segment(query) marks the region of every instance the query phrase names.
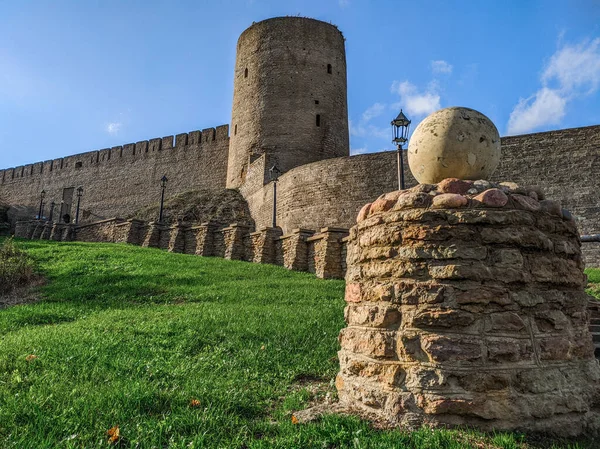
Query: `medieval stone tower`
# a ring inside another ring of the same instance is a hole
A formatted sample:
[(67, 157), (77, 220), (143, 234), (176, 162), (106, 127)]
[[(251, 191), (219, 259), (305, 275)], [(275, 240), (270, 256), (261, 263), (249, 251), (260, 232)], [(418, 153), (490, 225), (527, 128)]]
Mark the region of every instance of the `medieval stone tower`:
[(349, 145), (345, 46), (343, 34), (333, 25), (313, 19), (294, 17), (278, 17), (255, 23), (241, 34), (237, 44), (237, 53), (234, 77), (234, 90), (227, 175), (227, 188), (237, 188), (244, 184), (248, 166), (255, 158), (265, 154), (270, 164), (276, 164), (281, 171), (285, 172), (295, 167), (324, 159), (349, 155)]

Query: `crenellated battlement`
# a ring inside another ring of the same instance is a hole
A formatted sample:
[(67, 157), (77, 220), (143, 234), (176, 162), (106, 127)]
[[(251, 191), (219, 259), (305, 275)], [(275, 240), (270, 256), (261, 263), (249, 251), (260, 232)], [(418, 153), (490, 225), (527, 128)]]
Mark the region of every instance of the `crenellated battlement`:
[(17, 217), (33, 218), (42, 210), (42, 216), (48, 217), (51, 213), (54, 220), (74, 219), (78, 200), (76, 190), (82, 186), (80, 222), (102, 219), (116, 213), (126, 215), (158, 201), (160, 196), (160, 180), (165, 174), (168, 179), (168, 196), (191, 190), (220, 190), (225, 187), (229, 142), (229, 125), (223, 125), (215, 128), (210, 128), (134, 142), (7, 169), (0, 170), (0, 196), (13, 206), (12, 223)]
[(169, 150), (195, 149), (228, 142), (229, 136), (229, 125), (222, 125), (215, 128), (208, 128), (163, 137), (150, 139), (99, 150), (95, 150), (46, 161), (5, 169), (0, 169), (0, 185), (16, 180), (27, 178), (39, 177), (50, 174), (67, 170), (77, 170), (97, 166), (104, 163), (116, 164), (130, 162), (138, 158), (153, 156), (158, 152)]

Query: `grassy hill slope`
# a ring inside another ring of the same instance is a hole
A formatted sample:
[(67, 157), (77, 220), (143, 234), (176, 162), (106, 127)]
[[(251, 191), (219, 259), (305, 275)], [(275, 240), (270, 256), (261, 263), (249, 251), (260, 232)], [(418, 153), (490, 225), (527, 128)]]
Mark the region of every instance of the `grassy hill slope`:
[[(293, 425), (290, 412), (306, 407), (313, 399), (335, 393), (331, 383), (339, 367), (336, 358), (338, 332), (343, 326), (343, 282), (320, 280), (306, 273), (290, 272), (279, 267), (167, 253), (158, 250), (111, 244), (64, 243), (31, 241), (18, 243), (32, 254), (48, 281), (41, 302), (0, 309), (0, 448), (53, 448), (108, 447), (108, 430), (119, 426), (119, 439), (112, 447), (165, 448), (390, 448), (542, 448), (514, 434), (482, 435), (472, 432), (423, 430), (416, 432), (378, 431), (354, 417), (329, 416), (317, 423)], [(585, 442), (578, 446), (556, 443), (556, 447), (588, 447)]]

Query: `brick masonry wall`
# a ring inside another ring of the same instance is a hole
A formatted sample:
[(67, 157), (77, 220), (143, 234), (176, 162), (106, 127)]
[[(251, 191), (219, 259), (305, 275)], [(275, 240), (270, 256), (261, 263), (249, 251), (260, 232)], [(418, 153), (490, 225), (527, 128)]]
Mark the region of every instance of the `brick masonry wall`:
[[(513, 181), (522, 185), (538, 185), (545, 191), (547, 196), (558, 201), (573, 213), (582, 234), (600, 233), (600, 192), (597, 181), (600, 177), (600, 126), (586, 127), (502, 138), (502, 155), (500, 165), (491, 179), (498, 181)], [(383, 193), (397, 189), (396, 152), (382, 152), (372, 154), (330, 159), (308, 164), (291, 170), (280, 177), (278, 185), (278, 224), (287, 233), (297, 227), (314, 228), (330, 226), (351, 227), (360, 208)], [(258, 227), (267, 226), (271, 223), (272, 209), (272, 183), (259, 187), (263, 177), (260, 172), (261, 180), (249, 178), (252, 188), (244, 186), (241, 191), (248, 200), (251, 212)], [(416, 184), (405, 162), (407, 188)]]
[[(300, 17), (278, 17), (256, 23), (244, 31), (238, 40), (234, 80), (234, 91), (231, 126), (230, 157), (226, 184), (230, 188), (237, 188), (244, 182), (249, 162), (254, 154), (269, 153), (284, 172), (301, 165), (327, 158), (349, 155), (346, 66), (344, 38), (338, 28), (326, 22)], [(319, 125), (315, 120), (319, 114)]]
[[(280, 177), (277, 187), (277, 224), (286, 234), (297, 228), (305, 228), (312, 229), (326, 227), (337, 227), (348, 228), (354, 224), (358, 212), (363, 205), (374, 200), (381, 194), (398, 188), (397, 178), (396, 151), (370, 154), (324, 160), (292, 169)], [(273, 183), (268, 183), (255, 191), (241, 190), (248, 202), (251, 213), (256, 223), (257, 228), (270, 226), (272, 218)], [(407, 186), (415, 185), (414, 179), (406, 169)]]
[(491, 180), (512, 181), (522, 185), (539, 185), (546, 193), (548, 197), (558, 201), (575, 216), (581, 234), (593, 234), (600, 233), (600, 191), (599, 187), (600, 171), (600, 125), (501, 138), (502, 154), (499, 166)]
[(582, 253), (586, 267), (591, 268), (600, 268), (600, 242), (582, 242)]
[[(160, 199), (160, 179), (165, 173), (169, 180), (166, 193), (166, 197), (196, 188), (213, 189), (223, 189), (225, 185), (229, 141), (227, 124), (218, 127), (168, 137), (139, 142), (111, 148), (18, 167), (0, 170), (0, 197), (5, 197), (11, 206), (38, 211), (41, 190), (46, 190), (45, 213), (49, 212), (51, 200), (56, 202), (54, 218), (58, 220), (61, 215), (60, 202), (63, 198), (63, 189), (82, 186), (84, 190), (81, 203), (80, 222), (94, 221), (115, 216), (126, 216), (149, 204), (158, 203)], [(73, 193), (70, 210), (62, 210), (74, 218), (77, 198)]]
[(115, 242), (115, 226), (118, 224), (123, 223), (124, 220), (117, 218), (113, 218), (77, 227), (75, 233), (75, 240), (90, 242)]
[(600, 392), (600, 366), (594, 357), (588, 305), (578, 231), (572, 217), (551, 200), (537, 200), (536, 190), (508, 189), (462, 181), (442, 182), (435, 186), (420, 185), (408, 192), (392, 192), (363, 208), (349, 236), (345, 318), (348, 326), (340, 332), (340, 370), (336, 382), (341, 404), (403, 427), (436, 426), (471, 426), (484, 430), (517, 430), (573, 436), (587, 432), (600, 435), (600, 408), (597, 399)]

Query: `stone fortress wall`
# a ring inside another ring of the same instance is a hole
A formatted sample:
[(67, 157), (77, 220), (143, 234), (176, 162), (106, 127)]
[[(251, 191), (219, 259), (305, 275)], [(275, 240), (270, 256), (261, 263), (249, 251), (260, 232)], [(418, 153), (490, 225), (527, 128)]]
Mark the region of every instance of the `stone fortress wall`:
[[(74, 216), (76, 200), (73, 189), (84, 187), (82, 223), (110, 217), (130, 215), (142, 207), (158, 202), (160, 195), (160, 179), (165, 173), (169, 179), (167, 197), (195, 189), (238, 188), (247, 201), (257, 230), (272, 225), (273, 186), (269, 179), (269, 169), (276, 163), (283, 173), (278, 182), (277, 223), (286, 235), (296, 228), (351, 228), (361, 207), (384, 193), (397, 189), (395, 151), (349, 157), (344, 38), (335, 26), (311, 19), (289, 17), (270, 19), (253, 25), (239, 38), (234, 83), (235, 88), (231, 128), (226, 125), (178, 135), (149, 140), (0, 171), (0, 196), (16, 208), (26, 209), (29, 219), (37, 214), (41, 189), (47, 191), (45, 211), (47, 215), (50, 201), (65, 202), (62, 213), (55, 211), (55, 219), (67, 212)], [(597, 181), (600, 168), (600, 125), (503, 138), (501, 163), (492, 180), (538, 185), (575, 215), (582, 234), (600, 234), (600, 192)], [(587, 260), (600, 259), (600, 243), (590, 243)], [(407, 169), (407, 187), (416, 183)]]
[[(215, 190), (225, 188), (225, 182), (229, 141), (227, 125), (197, 131), (142, 141), (18, 167), (0, 170), (0, 197), (8, 201), (10, 205), (25, 209), (31, 219), (38, 213), (41, 191), (46, 190), (45, 211), (47, 216), (51, 200), (57, 203), (54, 219), (69, 213), (74, 219), (76, 200), (75, 188), (83, 186), (82, 208), (89, 216), (83, 215), (83, 221), (92, 221), (117, 215), (126, 216), (149, 204), (158, 202), (160, 194), (160, 179), (164, 174), (169, 178), (169, 192), (181, 192), (198, 188)], [(65, 203), (61, 209), (60, 203), (63, 199)]]

